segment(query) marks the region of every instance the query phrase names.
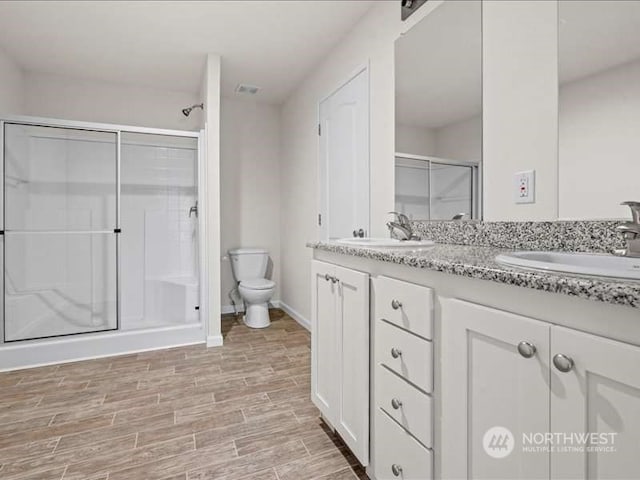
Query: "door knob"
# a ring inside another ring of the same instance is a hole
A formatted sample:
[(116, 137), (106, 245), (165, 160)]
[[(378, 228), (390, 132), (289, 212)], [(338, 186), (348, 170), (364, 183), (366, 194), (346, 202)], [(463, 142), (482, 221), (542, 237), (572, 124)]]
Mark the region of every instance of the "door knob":
[(394, 409), (397, 410), (402, 406), (402, 401), (398, 400), (400, 399), (393, 398), (391, 401), (391, 404)]
[(401, 475), (403, 470), (400, 464), (393, 464), (391, 468), (393, 475), (397, 477)]
[(537, 351), (536, 346), (531, 343), (526, 341), (522, 341), (517, 345), (517, 349), (521, 356), (525, 358), (531, 358), (535, 355)]
[(556, 354), (553, 358), (553, 364), (560, 372), (567, 373), (572, 370), (574, 366), (574, 362), (572, 358), (567, 356), (563, 354)]
[(397, 359), (398, 358), (402, 355), (402, 353), (400, 349), (394, 347), (394, 348), (391, 349), (391, 353), (392, 357)]
[(402, 308), (402, 303), (399, 301), (394, 299), (393, 301), (392, 299), (391, 305), (394, 310), (398, 310), (398, 309)]

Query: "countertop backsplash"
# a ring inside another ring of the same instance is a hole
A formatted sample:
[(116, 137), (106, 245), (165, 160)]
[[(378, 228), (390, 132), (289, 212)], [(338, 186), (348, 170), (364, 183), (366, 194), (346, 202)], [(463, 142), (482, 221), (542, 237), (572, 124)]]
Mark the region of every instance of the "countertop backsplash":
[(512, 222), (450, 221), (411, 221), (413, 230), (421, 239), (429, 239), (439, 243), (495, 247), (499, 248), (524, 250), (565, 251), (603, 253), (611, 253), (616, 249), (624, 248), (624, 241), (614, 228), (623, 221), (606, 220), (608, 221), (566, 221)]

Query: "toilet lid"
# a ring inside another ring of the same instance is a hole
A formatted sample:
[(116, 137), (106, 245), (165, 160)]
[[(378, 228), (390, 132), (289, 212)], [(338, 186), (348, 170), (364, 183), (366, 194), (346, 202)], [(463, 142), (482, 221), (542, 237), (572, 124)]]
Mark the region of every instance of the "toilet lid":
[(240, 283), (241, 286), (249, 289), (260, 290), (264, 290), (269, 289), (275, 287), (275, 282), (264, 278), (262, 279), (257, 279), (245, 280)]

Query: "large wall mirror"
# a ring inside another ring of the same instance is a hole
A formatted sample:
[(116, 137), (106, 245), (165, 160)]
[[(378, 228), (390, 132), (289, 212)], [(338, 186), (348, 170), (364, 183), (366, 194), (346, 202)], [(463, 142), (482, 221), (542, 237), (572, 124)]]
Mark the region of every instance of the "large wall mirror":
[(482, 113), (482, 56), (481, 1), (446, 1), (395, 42), (396, 119), (395, 200), (397, 210), (416, 220), (448, 220), (461, 215), (466, 219), (481, 219)]
[(596, 219), (623, 218), (629, 215), (627, 208), (619, 205), (624, 200), (640, 200), (640, 1), (559, 0), (559, 215), (561, 219)]

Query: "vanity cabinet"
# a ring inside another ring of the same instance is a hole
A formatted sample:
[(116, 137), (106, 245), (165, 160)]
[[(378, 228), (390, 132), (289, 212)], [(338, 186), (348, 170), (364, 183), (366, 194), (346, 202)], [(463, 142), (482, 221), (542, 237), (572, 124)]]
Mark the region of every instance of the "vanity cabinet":
[[(640, 347), (611, 340), (492, 308), (450, 298), (441, 298), (442, 318), (442, 478), (575, 479), (636, 478), (640, 469), (640, 369)], [(582, 453), (578, 437), (589, 432), (614, 435), (596, 438), (600, 445), (587, 446)], [(532, 434), (549, 432), (573, 438), (567, 441), (554, 439), (549, 443), (537, 443)], [(587, 451), (598, 446), (601, 451)], [(603, 451), (609, 446), (616, 451)]]
[(312, 264), (312, 361), (311, 398), (325, 419), (337, 432), (362, 464), (367, 466), (369, 458), (369, 274), (314, 260)]

